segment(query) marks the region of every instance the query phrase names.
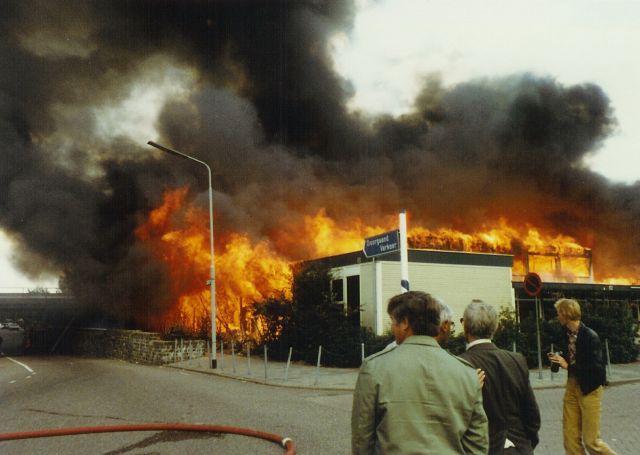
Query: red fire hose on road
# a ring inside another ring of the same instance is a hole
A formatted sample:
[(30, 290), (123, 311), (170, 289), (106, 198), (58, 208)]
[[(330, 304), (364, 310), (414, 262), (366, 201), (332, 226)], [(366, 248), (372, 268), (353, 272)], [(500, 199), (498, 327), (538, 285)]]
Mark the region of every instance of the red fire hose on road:
[(267, 433), (245, 428), (217, 425), (170, 423), (172, 424), (160, 423), (150, 423), (148, 424), (140, 424), (84, 427), (51, 429), (10, 433), (0, 433), (0, 441), (74, 435), (97, 433), (144, 431), (189, 431), (234, 434), (258, 438), (273, 442), (279, 444), (286, 450), (285, 455), (295, 455), (296, 451), (293, 441), (289, 438), (284, 438), (275, 434)]

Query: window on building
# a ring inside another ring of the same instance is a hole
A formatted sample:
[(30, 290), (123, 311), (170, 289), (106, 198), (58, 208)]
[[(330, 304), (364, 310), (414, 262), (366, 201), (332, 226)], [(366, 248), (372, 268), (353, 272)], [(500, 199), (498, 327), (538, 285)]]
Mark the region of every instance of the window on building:
[(344, 298), (343, 279), (336, 279), (331, 281), (331, 288), (332, 294), (334, 298), (334, 302), (343, 302)]

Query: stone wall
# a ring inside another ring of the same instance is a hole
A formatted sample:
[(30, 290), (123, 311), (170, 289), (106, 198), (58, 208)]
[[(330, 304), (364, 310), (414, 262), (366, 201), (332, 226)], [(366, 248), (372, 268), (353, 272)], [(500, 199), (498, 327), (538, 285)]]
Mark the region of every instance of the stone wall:
[(77, 355), (96, 357), (104, 357), (121, 359), (136, 363), (159, 365), (204, 357), (207, 353), (207, 342), (203, 340), (179, 340), (169, 341), (161, 340), (158, 333), (133, 330), (96, 329), (76, 329), (72, 334), (72, 352)]

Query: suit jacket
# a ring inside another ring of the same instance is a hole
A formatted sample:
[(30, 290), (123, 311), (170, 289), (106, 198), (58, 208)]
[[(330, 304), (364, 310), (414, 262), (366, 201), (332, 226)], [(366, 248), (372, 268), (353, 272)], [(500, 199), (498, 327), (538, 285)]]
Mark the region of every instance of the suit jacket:
[(540, 428), (540, 413), (529, 379), (529, 371), (523, 355), (500, 349), (492, 343), (482, 343), (473, 346), (460, 356), (471, 363), (474, 367), (484, 369), (486, 376), (485, 383), (482, 390), (484, 407), (489, 421), (490, 454), (502, 454), (506, 438), (513, 442), (520, 453), (532, 453), (538, 442), (538, 432)]
[(351, 425), (352, 429), (352, 454), (365, 455), (374, 454), (377, 446), (383, 454), (421, 455), (426, 454), (486, 454), (488, 449), (488, 433), (486, 416), (482, 406), (481, 388), (475, 370), (441, 348), (432, 336), (410, 336), (400, 345), (368, 357), (361, 366), (354, 393)]
[[(601, 343), (598, 334), (581, 322), (578, 331), (578, 335), (576, 341), (576, 361), (575, 365), (569, 367), (568, 373), (575, 376), (583, 394), (586, 395), (597, 389), (600, 386), (606, 384), (606, 372)], [(569, 361), (568, 350), (567, 346), (568, 342), (568, 337), (564, 337), (563, 356), (568, 363)]]

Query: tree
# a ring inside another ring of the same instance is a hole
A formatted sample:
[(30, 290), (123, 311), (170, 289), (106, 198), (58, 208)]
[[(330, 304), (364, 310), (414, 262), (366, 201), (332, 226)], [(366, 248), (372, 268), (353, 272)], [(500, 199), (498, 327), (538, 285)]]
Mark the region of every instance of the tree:
[(360, 344), (366, 336), (359, 326), (353, 324), (353, 319), (342, 303), (336, 303), (330, 289), (330, 283), (333, 278), (329, 267), (321, 263), (305, 263), (294, 270), (294, 276), (291, 301), (282, 296), (263, 301), (256, 307), (268, 332), (264, 339), (274, 357), (283, 358), (288, 354), (289, 347), (293, 348), (296, 357), (310, 363), (316, 363), (319, 345), (323, 347), (322, 365), (355, 366), (360, 365)]

